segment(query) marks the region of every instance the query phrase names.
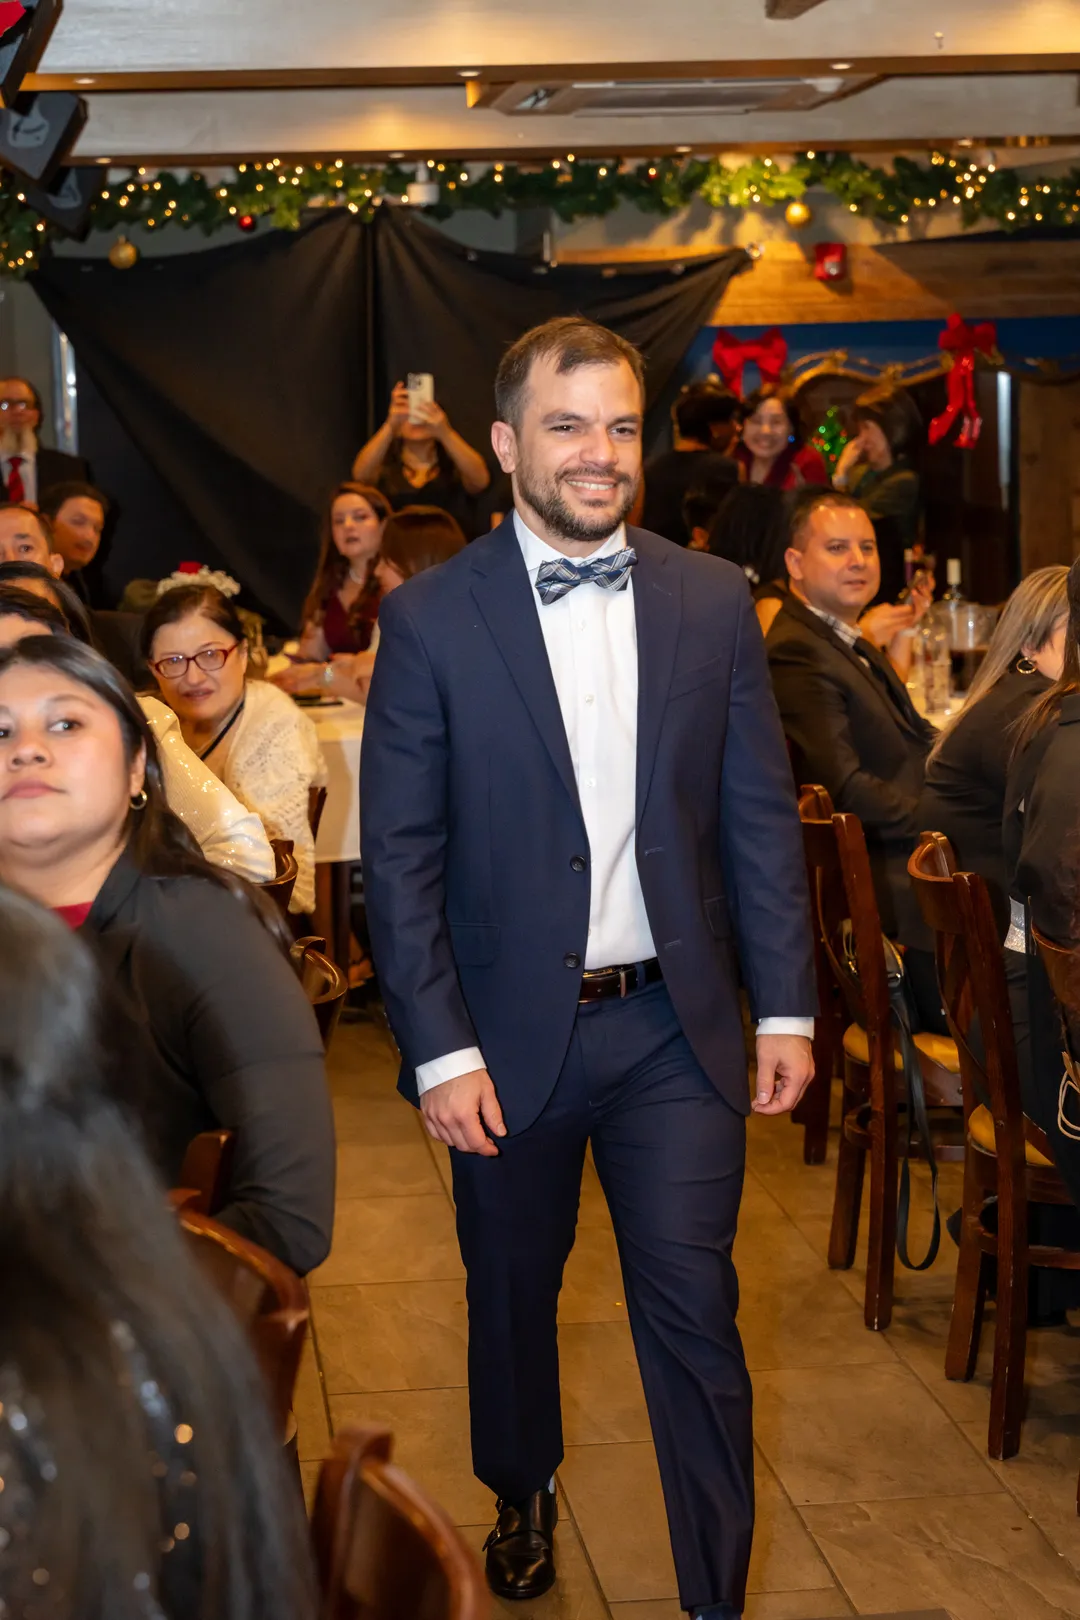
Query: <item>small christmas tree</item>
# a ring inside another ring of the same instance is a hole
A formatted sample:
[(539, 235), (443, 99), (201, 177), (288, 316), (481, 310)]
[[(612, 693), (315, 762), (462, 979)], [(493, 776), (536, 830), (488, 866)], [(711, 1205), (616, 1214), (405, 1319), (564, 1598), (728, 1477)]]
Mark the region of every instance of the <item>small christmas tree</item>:
[(834, 470), (840, 455), (847, 441), (847, 435), (844, 433), (838, 408), (834, 406), (828, 409), (823, 420), (811, 437), (811, 443), (822, 455), (830, 472)]

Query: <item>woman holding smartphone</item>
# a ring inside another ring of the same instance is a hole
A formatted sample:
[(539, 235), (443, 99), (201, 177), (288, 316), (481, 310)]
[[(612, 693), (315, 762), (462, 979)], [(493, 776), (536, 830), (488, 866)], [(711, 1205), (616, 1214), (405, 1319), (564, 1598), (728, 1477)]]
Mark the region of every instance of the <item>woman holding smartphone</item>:
[(477, 532), (476, 499), (490, 484), (490, 473), (484, 458), (453, 429), (444, 410), (433, 398), (423, 399), (424, 388), (418, 386), (412, 392), (401, 380), (393, 386), (387, 420), (357, 454), (352, 469), (353, 480), (375, 486), (395, 510), (419, 503), (440, 508), (450, 514), (470, 538)]

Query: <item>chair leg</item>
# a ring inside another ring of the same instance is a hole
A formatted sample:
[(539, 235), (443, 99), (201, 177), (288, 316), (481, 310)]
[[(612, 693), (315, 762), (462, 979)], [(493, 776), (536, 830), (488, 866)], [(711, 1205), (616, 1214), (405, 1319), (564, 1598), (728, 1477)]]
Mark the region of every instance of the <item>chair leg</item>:
[(897, 1115), (894, 1107), (872, 1116), (871, 1129), (869, 1224), (867, 1270), (863, 1321), (870, 1331), (880, 1331), (888, 1327), (891, 1320), (894, 1285), (898, 1181)]
[(823, 1067), (818, 1069), (800, 1104), (801, 1109), (800, 1122), (804, 1129), (803, 1152), (804, 1163), (808, 1165), (825, 1163), (827, 1154), (832, 1076)]
[(986, 1291), (987, 1257), (983, 1254), (976, 1236), (984, 1194), (969, 1150), (965, 1156), (963, 1201), (959, 1255), (954, 1292), (954, 1299), (945, 1362), (945, 1378), (956, 1381), (969, 1381), (975, 1372)]
[(999, 1186), (999, 1224), (994, 1356), (992, 1379), (988, 1453), (991, 1458), (1004, 1461), (1018, 1452), (1023, 1413), (1028, 1299), (1028, 1281), (1027, 1222), (1008, 1207), (1012, 1202)]
[(828, 1266), (833, 1269), (850, 1269), (854, 1262), (857, 1243), (865, 1164), (865, 1149), (848, 1139), (843, 1123), (850, 1108), (856, 1106), (846, 1087), (843, 1095), (833, 1210), (828, 1253)]

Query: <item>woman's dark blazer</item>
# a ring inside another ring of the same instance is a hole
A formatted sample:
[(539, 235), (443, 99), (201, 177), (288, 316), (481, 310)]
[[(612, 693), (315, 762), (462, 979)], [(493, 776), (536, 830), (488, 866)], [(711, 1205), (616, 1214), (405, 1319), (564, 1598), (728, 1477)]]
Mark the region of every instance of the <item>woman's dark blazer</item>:
[(294, 972), (269, 933), (239, 899), (207, 878), (146, 876), (126, 855), (120, 858), (100, 891), (81, 932), (97, 951), (105, 987), (103, 1046), (117, 1094), (138, 1116), (150, 1151), (169, 1185), (175, 1185), (188, 1142), (201, 1131), (222, 1127), (236, 1130), (237, 1144), (228, 1202), (216, 1217), (303, 1274), (322, 1262), (330, 1247), (334, 1207), (335, 1143), (323, 1048), (315, 1018)]

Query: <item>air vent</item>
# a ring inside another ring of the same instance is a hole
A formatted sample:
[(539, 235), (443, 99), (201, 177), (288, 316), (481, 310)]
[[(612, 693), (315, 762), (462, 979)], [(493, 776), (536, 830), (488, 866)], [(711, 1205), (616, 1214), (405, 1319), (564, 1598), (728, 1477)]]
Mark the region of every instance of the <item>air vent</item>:
[(476, 102), (512, 116), (565, 115), (619, 118), (666, 115), (739, 115), (758, 111), (808, 108), (865, 86), (869, 76), (861, 75), (810, 82), (799, 78), (657, 80), (530, 82), (489, 86)]

